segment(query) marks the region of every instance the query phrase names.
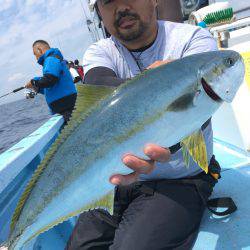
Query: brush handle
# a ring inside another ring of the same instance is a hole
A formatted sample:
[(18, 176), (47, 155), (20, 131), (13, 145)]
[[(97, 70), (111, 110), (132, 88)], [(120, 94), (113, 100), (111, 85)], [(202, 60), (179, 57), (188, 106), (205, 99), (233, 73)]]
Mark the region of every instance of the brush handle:
[(230, 7), (228, 2), (217, 2), (219, 3), (215, 3), (200, 9), (197, 11), (195, 11), (190, 14), (188, 22), (191, 24), (197, 25), (198, 23), (202, 22), (205, 17), (207, 14), (222, 10), (226, 9)]

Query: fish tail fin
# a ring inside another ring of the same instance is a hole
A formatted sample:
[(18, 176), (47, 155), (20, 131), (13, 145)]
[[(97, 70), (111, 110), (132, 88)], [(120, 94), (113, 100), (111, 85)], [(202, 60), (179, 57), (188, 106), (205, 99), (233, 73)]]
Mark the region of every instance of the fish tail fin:
[(186, 166), (189, 167), (190, 159), (190, 155), (192, 158), (199, 166), (202, 169), (207, 173), (208, 173), (208, 165), (207, 152), (205, 140), (203, 135), (202, 130), (199, 130), (187, 137), (181, 141), (182, 150), (183, 154), (183, 158)]

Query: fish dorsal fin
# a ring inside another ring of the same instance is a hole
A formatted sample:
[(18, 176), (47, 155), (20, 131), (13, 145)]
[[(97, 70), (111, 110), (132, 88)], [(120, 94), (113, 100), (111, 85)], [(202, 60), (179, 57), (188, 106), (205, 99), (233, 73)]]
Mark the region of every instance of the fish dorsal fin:
[(85, 85), (77, 85), (77, 98), (75, 108), (73, 112), (70, 120), (66, 126), (62, 130), (60, 134), (48, 151), (40, 164), (34, 173), (26, 187), (21, 197), (20, 198), (12, 217), (10, 228), (12, 233), (14, 229), (25, 203), (29, 196), (32, 190), (40, 176), (48, 165), (52, 158), (55, 154), (61, 145), (81, 122), (90, 114), (94, 107), (95, 107), (104, 99), (113, 92), (115, 88), (111, 87), (83, 84)]
[(83, 85), (77, 85), (77, 98), (74, 111), (73, 112), (69, 122), (68, 122), (67, 126), (65, 126), (59, 138), (64, 140), (64, 139), (68, 137), (71, 133), (89, 114), (97, 104), (107, 96), (112, 93), (115, 89), (114, 87), (110, 87), (98, 85), (93, 85), (85, 84)]
[(202, 169), (207, 173), (208, 173), (208, 163), (206, 146), (203, 134), (201, 129), (191, 135), (182, 140), (180, 144), (181, 144), (182, 148), (183, 156), (184, 161), (187, 167), (189, 166), (189, 162), (190, 158), (189, 159), (190, 155), (192, 158), (199, 166)]

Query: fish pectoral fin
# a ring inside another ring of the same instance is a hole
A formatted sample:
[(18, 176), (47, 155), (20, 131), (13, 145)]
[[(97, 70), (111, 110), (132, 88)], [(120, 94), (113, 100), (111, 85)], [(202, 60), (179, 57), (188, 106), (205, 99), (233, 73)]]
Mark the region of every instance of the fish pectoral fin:
[(207, 173), (208, 173), (208, 163), (206, 146), (204, 137), (201, 129), (191, 135), (182, 140), (181, 143), (183, 155), (183, 158), (186, 166), (188, 167), (189, 165), (190, 159), (190, 155), (192, 158), (199, 166), (202, 169)]

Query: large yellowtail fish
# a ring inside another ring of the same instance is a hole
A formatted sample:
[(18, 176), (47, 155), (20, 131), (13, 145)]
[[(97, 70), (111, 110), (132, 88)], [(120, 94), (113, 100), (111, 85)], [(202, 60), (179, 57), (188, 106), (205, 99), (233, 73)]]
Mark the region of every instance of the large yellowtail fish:
[[(75, 111), (69, 124), (62, 132), (34, 174), (20, 200), (12, 219), (11, 231), (8, 243), (11, 249), (20, 249), (29, 241), (38, 235), (73, 216), (89, 209), (100, 207), (112, 208), (112, 191), (113, 187), (108, 180), (113, 173), (126, 173), (130, 171), (123, 167), (120, 160), (122, 155), (127, 152), (132, 152), (141, 156), (143, 146), (149, 142), (168, 147), (182, 141), (183, 147), (206, 172), (207, 164), (204, 154), (205, 146), (198, 147), (198, 151), (193, 148), (198, 140), (198, 144), (203, 143), (199, 131), (203, 123), (207, 121), (220, 106), (223, 101), (231, 102), (243, 80), (244, 74), (244, 66), (241, 56), (233, 51), (218, 51), (189, 56), (152, 70), (147, 71), (122, 85), (116, 89), (100, 86), (84, 85), (80, 87)], [(194, 133), (195, 137), (189, 136)], [(203, 153), (199, 154), (199, 150)]]

